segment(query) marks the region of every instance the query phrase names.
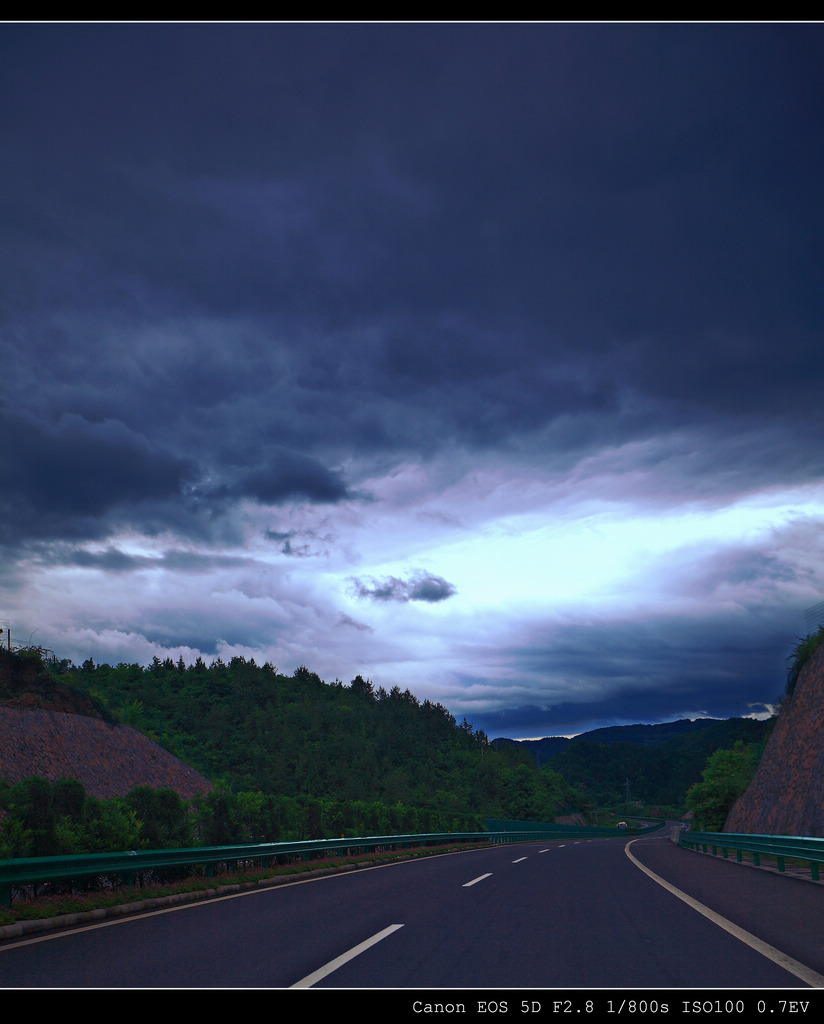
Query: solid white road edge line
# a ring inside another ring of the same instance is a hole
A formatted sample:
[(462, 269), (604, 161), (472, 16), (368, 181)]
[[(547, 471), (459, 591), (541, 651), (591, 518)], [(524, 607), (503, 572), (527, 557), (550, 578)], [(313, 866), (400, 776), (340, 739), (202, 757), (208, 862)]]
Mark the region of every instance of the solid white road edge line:
[(812, 987), (824, 987), (824, 977), (805, 965), (753, 935), (707, 907), (672, 885), (639, 862), (629, 850), (631, 844), (641, 840), (635, 839), (625, 845), (625, 853), (636, 866), (655, 881), (689, 906), (729, 933), (765, 956)]
[(349, 961), (353, 959), (397, 930), (403, 927), (403, 924), (394, 924), (377, 933), (306, 977), (290, 986), (290, 988), (308, 988), (329, 975)]

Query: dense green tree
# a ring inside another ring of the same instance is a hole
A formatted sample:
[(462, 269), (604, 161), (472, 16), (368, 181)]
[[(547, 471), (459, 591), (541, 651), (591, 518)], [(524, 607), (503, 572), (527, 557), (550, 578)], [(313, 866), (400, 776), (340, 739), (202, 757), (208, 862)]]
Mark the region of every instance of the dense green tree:
[(56, 781), (52, 787), (52, 795), (54, 816), (58, 819), (65, 817), (78, 821), (82, 818), (87, 797), (82, 783), (76, 778), (67, 778)]
[(105, 800), (87, 796), (84, 808), (85, 831), (88, 838), (87, 850), (77, 850), (72, 852), (124, 852), (150, 845), (143, 840), (142, 835), (146, 823), (141, 820), (125, 799), (117, 797)]
[(187, 846), (191, 840), (190, 829), (191, 825), (188, 804), (173, 790), (169, 788), (156, 789), (148, 786), (140, 786), (132, 790), (125, 798), (126, 805), (133, 813), (136, 819), (143, 823), (140, 846), (152, 849), (167, 849)]
[(13, 788), (8, 810), (10, 817), (17, 820), (28, 839), (26, 855), (34, 857), (53, 855), (56, 851), (56, 842), (55, 829), (57, 821), (55, 814), (52, 785), (44, 778), (32, 777), (23, 780)]
[(42, 778), (30, 778), (0, 791), (0, 807), (4, 811), (0, 820), (0, 857), (28, 857), (99, 852), (115, 852), (134, 848), (139, 845), (142, 823), (122, 798), (101, 800), (88, 796), (78, 779), (66, 779), (51, 783)]
[(739, 740), (733, 749), (717, 751), (711, 755), (702, 774), (702, 780), (691, 787), (687, 794), (686, 803), (693, 816), (697, 828), (707, 831), (722, 831), (726, 819), (735, 802), (744, 792), (754, 777), (763, 747), (759, 744), (745, 744)]

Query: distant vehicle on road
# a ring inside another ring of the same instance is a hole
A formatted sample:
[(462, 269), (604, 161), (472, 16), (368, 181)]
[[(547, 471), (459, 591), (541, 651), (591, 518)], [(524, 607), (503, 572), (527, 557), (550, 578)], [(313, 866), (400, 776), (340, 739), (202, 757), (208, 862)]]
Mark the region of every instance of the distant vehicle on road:
[(620, 830), (626, 830), (627, 828), (627, 824), (625, 821), (622, 821), (618, 822), (617, 827)]

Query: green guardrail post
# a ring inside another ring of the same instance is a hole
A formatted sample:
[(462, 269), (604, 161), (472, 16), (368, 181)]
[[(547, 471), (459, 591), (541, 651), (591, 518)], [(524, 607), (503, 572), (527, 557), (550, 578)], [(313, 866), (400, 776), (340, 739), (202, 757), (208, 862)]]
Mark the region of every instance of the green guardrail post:
[(783, 872), (785, 869), (785, 862), (784, 857), (780, 856), (777, 859), (777, 864), (779, 872)]
[(819, 866), (817, 862), (811, 861), (810, 866), (811, 876), (812, 880), (817, 881), (819, 880)]

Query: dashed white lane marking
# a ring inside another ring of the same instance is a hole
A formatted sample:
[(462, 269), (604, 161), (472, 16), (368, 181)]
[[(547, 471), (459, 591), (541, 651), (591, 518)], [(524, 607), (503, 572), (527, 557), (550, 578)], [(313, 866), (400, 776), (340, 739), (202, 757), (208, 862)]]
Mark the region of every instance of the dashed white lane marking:
[(525, 856), (518, 858), (512, 862), (513, 864), (518, 863), (527, 859), (527, 858), (528, 857)]
[(824, 987), (824, 977), (813, 970), (731, 922), (672, 885), (639, 862), (630, 851), (629, 847), (638, 840), (633, 840), (625, 846), (625, 853), (636, 866), (651, 878), (689, 906), (735, 937), (799, 978), (812, 987)]
[(468, 887), (473, 885), (491, 876), (492, 873), (486, 873), (481, 875), (466, 883), (463, 883), (463, 887)]
[(289, 988), (309, 988), (336, 970), (397, 930), (404, 926), (400, 924), (394, 924), (377, 933), (327, 964), (294, 984)]

